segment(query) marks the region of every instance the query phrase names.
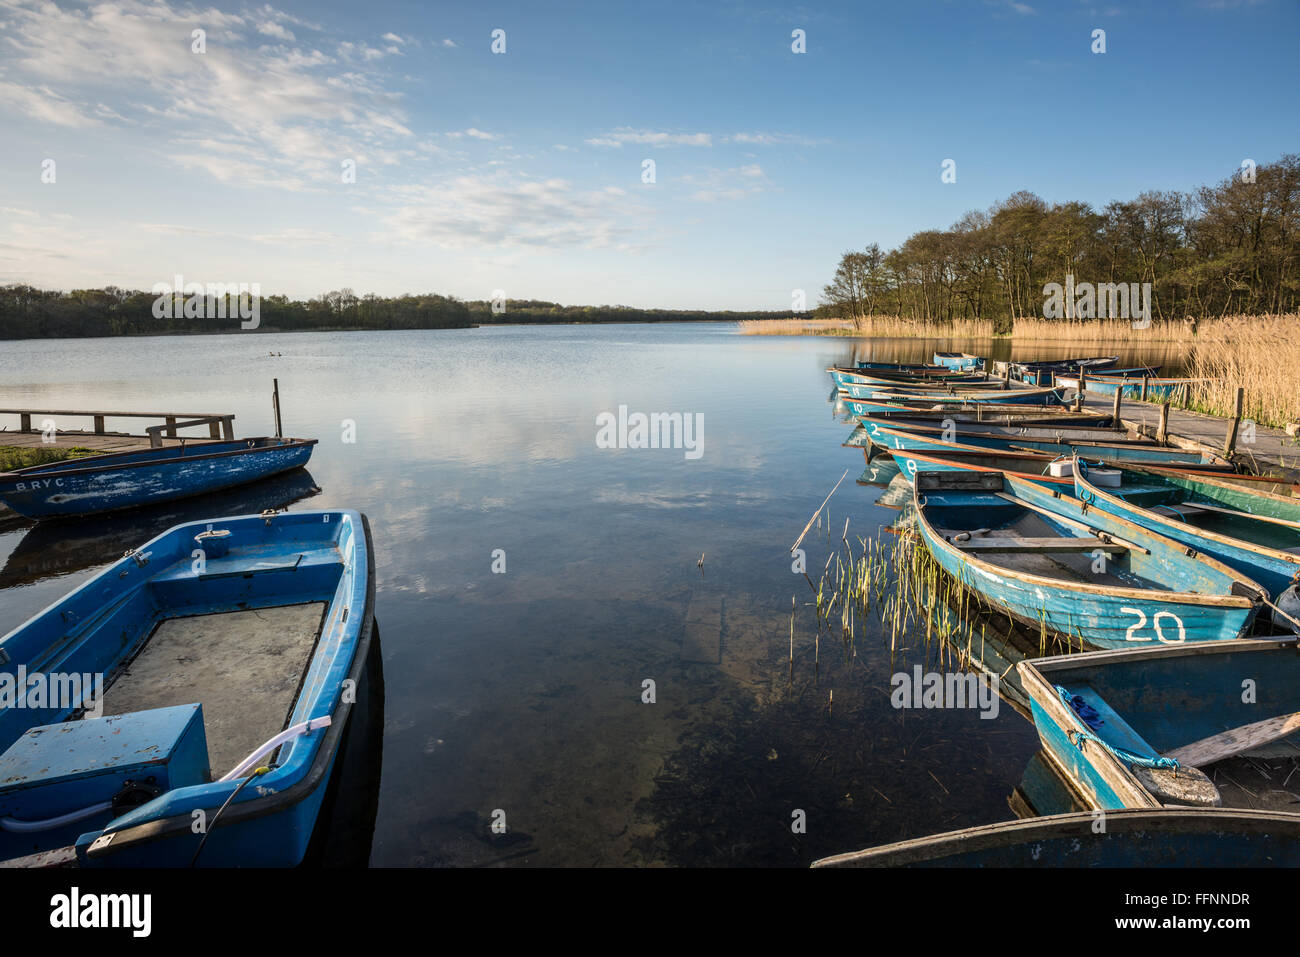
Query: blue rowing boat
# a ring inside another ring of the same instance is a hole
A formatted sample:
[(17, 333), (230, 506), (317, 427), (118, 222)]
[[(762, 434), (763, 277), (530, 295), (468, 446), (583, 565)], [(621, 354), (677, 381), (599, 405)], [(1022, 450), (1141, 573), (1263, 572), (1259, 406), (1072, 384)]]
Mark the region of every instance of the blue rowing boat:
[(973, 432), (968, 434), (954, 425), (953, 432), (957, 433), (960, 440), (949, 441), (935, 435), (916, 432), (909, 428), (898, 427), (872, 420), (866, 434), (875, 445), (894, 451), (932, 451), (983, 456), (993, 453), (1027, 453), (1039, 456), (1044, 468), (1052, 461), (1077, 454), (1088, 462), (1125, 463), (1144, 464), (1202, 471), (1231, 472), (1236, 468), (1231, 462), (1212, 452), (1154, 445), (1146, 442), (1075, 443), (1050, 441), (1037, 438), (990, 436)]
[(964, 371), (984, 368), (985, 363), (983, 358), (970, 354), (955, 352), (936, 352), (933, 356), (934, 364), (951, 369)]
[(1039, 385), (1053, 385), (1053, 376), (1060, 374), (1077, 373), (1082, 366), (1085, 371), (1111, 369), (1119, 363), (1119, 356), (1094, 356), (1049, 360), (1007, 363), (1007, 374), (1014, 379)]
[(219, 518), (178, 526), (145, 543), (0, 640), (0, 860), (19, 864), (75, 861), (83, 866), (291, 866), (300, 863), (313, 833), (374, 630), (374, 561), (368, 522), (359, 512), (335, 510)]
[(1044, 459), (1033, 453), (986, 450), (979, 453), (944, 451), (905, 451), (886, 448), (886, 453), (894, 460), (902, 474), (909, 483), (914, 483), (916, 476), (922, 473), (1003, 473), (1044, 485), (1073, 496), (1073, 481), (1071, 477), (1049, 475)]
[(1265, 587), (1272, 599), (1294, 616), (1300, 616), (1300, 596), (1296, 590), (1300, 577), (1300, 499), (1246, 487), (1238, 483), (1216, 481), (1212, 476), (1188, 474), (1166, 469), (1119, 466), (1122, 482), (1119, 488), (1101, 488), (1089, 480), (1086, 470), (1076, 470), (1074, 480), (1077, 497), (1094, 508), (1125, 518), (1215, 558)]
[(1287, 813), (1289, 820), (1300, 821), (1295, 798), (1283, 785), (1294, 769), (1293, 757), (1300, 742), (1300, 657), (1294, 636), (1283, 638), (1173, 645), (1151, 643), (1108, 652), (1057, 656), (1023, 661), (1017, 665), (1042, 745), (1056, 767), (1092, 808), (1109, 812), (1123, 809), (1156, 810), (1172, 806), (1250, 810), (1259, 813)]
[(1096, 867), (1154, 868), (1300, 866), (1300, 815), (1236, 809), (1141, 809), (1106, 812), (1103, 829), (1098, 827), (1099, 815), (1093, 810), (987, 824), (823, 858), (813, 863), (811, 867), (912, 868), (949, 867), (1031, 868)]
[(1207, 555), (1189, 556), (1187, 547), (1125, 519), (1086, 507), (1071, 496), (1072, 490), (1056, 490), (1029, 480), (999, 472), (917, 472), (913, 493), (919, 534), (939, 565), (994, 606), (1027, 625), (1103, 648), (1132, 647), (1131, 642), (1191, 643), (1240, 637), (1251, 625), (1266, 593), (1260, 585)]
[(874, 400), (855, 400), (841, 397), (836, 405), (860, 421), (870, 420), (936, 423), (942, 426), (953, 423), (1014, 428), (1052, 428), (1107, 427), (1113, 418), (1110, 411), (1072, 411), (1062, 406), (1003, 405), (993, 403), (975, 403), (966, 408), (958, 408), (913, 401), (905, 403)]
[(0, 473), (0, 500), (22, 516), (39, 519), (75, 516), (135, 507), (198, 495), (247, 483), (307, 465), (317, 440), (266, 437), (88, 456)]
[(844, 390), (851, 399), (866, 400), (916, 402), (961, 406), (977, 403), (987, 403), (1001, 405), (1043, 405), (1058, 406), (1063, 405), (1062, 392), (1052, 389), (1032, 389), (1014, 390), (992, 389), (965, 389), (931, 390), (902, 385), (883, 386), (879, 385), (850, 385)]
[(862, 369), (833, 366), (828, 368), (837, 387), (842, 389), (851, 384), (869, 384), (885, 381), (896, 383), (949, 384), (957, 385), (986, 382), (987, 378), (981, 373), (970, 373), (942, 370), (938, 373), (895, 375)]
[[(1134, 377), (1100, 375), (1087, 375), (1084, 384), (1085, 392), (1111, 397), (1121, 390), (1125, 398), (1141, 399), (1144, 393), (1148, 401), (1161, 401), (1172, 398), (1176, 393), (1186, 393), (1195, 386), (1213, 380), (1198, 378)], [(1055, 381), (1058, 386), (1077, 390), (1079, 386), (1079, 376), (1057, 375)]]

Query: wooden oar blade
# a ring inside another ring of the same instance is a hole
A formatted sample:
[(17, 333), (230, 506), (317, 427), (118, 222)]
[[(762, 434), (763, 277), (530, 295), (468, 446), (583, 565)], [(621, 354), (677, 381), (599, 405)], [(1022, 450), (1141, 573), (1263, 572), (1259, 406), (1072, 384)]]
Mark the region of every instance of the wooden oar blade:
[(1195, 767), (1203, 767), (1288, 736), (1300, 730), (1300, 711), (1267, 719), (1216, 734), (1168, 752), (1164, 756), (1176, 759), (1180, 764)]

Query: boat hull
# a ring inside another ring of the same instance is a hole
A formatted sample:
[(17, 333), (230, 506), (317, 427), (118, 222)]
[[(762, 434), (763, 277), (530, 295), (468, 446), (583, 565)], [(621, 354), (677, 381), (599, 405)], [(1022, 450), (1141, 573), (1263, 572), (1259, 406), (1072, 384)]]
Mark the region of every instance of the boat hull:
[[(1300, 579), (1300, 554), (1222, 534), (1207, 531), (1173, 517), (1159, 514), (1094, 485), (1083, 475), (1073, 477), (1076, 496), (1093, 507), (1129, 520), (1189, 546), (1198, 553), (1210, 556), (1257, 582), (1266, 589), (1273, 601)], [(1294, 533), (1294, 547), (1300, 546), (1300, 529)], [(1125, 477), (1141, 476), (1141, 472), (1125, 471)], [(1194, 485), (1196, 478), (1188, 475), (1184, 480)], [(1290, 511), (1300, 514), (1300, 502)], [(1244, 499), (1249, 493), (1239, 493)]]
[(825, 858), (814, 863), (812, 867), (998, 867), (1050, 868), (1071, 867), (1161, 868), (1214, 867), (1300, 867), (1300, 815), (1243, 810), (1125, 809), (1106, 813), (1104, 828), (1097, 828), (1098, 815), (1091, 811), (1037, 817), (969, 828)]
[[(1294, 637), (1275, 640), (1228, 641), (1191, 646), (1144, 647), (1022, 661), (1016, 666), (1031, 702), (1033, 719), (1042, 745), (1073, 787), (1095, 809), (1110, 811), (1163, 806), (1124, 759), (1080, 734), (1096, 735), (1110, 745), (1146, 757), (1159, 756), (1218, 732), (1294, 711), (1300, 704), (1293, 689), (1300, 683), (1300, 663)], [(1069, 695), (1080, 694), (1092, 705), (1107, 711), (1098, 727), (1089, 727), (1061, 697), (1060, 687)], [(1222, 687), (1241, 688), (1244, 679), (1252, 679), (1256, 695), (1221, 694)], [(1273, 745), (1288, 754), (1293, 750), (1285, 741)], [(1256, 681), (1258, 675), (1269, 675), (1268, 681)]]
[[(1251, 624), (1257, 611), (1260, 586), (1212, 560), (1191, 560), (1182, 545), (1113, 516), (1085, 511), (1063, 491), (1003, 473), (1006, 486), (1021, 501), (1144, 547), (1148, 551), (1130, 554), (1131, 576), (1145, 583), (1132, 587), (1119, 587), (1029, 573), (982, 560), (945, 539), (928, 517), (935, 508), (977, 509), (982, 525), (989, 510), (1004, 507), (996, 496), (923, 490), (920, 471), (914, 487), (918, 531), (934, 559), (945, 571), (1020, 622), (1101, 649), (1133, 647), (1134, 642), (1181, 644), (1239, 638)], [(1148, 581), (1163, 581), (1167, 591), (1152, 587)]]
[(306, 466), (316, 440), (296, 440), (248, 449), (246, 443), (236, 442), (190, 447), (182, 456), (173, 448), (111, 455), (56, 463), (59, 467), (38, 467), (0, 475), (0, 500), (18, 513), (29, 518), (46, 519), (107, 512), (176, 500), (245, 484)]
[[(76, 700), (5, 706), (0, 712), (0, 860), (75, 847), (76, 861), (83, 867), (292, 866), (300, 863), (310, 844), (354, 705), (374, 632), (374, 555), (368, 521), (356, 511), (307, 511), (213, 519), (176, 527), (139, 547), (0, 640), (5, 672), (51, 675), (100, 673), (104, 690), (96, 693), (104, 719), (77, 720), (90, 705), (84, 689)], [(139, 777), (127, 764), (147, 763), (158, 790), (141, 801), (119, 804), (118, 777)], [(284, 612), (316, 623), (287, 643)], [(201, 664), (171, 654), (201, 640), (209, 650)], [(178, 711), (187, 717), (184, 734), (169, 729)], [(278, 729), (286, 735), (249, 752)], [(163, 635), (189, 634), (187, 646)], [(249, 776), (262, 761), (269, 770)]]

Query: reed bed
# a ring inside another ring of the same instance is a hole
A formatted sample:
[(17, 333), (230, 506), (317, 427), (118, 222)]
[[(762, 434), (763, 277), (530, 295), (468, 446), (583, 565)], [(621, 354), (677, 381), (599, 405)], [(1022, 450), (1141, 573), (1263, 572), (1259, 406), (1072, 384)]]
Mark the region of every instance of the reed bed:
[[(995, 625), (995, 633), (988, 633), (990, 609), (977, 593), (949, 574), (936, 562), (906, 515), (882, 536), (850, 540), (847, 519), (842, 531), (831, 526), (829, 516), (817, 515), (815, 522), (828, 544), (835, 545), (816, 580), (804, 573), (812, 595), (806, 605), (813, 610), (817, 627), (813, 640), (814, 678), (820, 680), (820, 648), (822, 636), (839, 641), (846, 663), (856, 655), (856, 637), (869, 618), (874, 618), (892, 653), (907, 652), (911, 638), (920, 637), (925, 649), (936, 651), (940, 665), (946, 664), (956, 669), (985, 670), (982, 661), (986, 643), (1005, 644), (1008, 635), (1002, 633), (1002, 624), (1008, 632), (1021, 628), (1008, 619)], [(1024, 653), (1041, 655), (1067, 653), (1084, 649), (1081, 635), (1059, 636), (1047, 627), (1045, 608), (1037, 630), (1018, 630)], [(796, 598), (792, 596), (789, 636), (790, 680), (794, 680), (796, 639)]]
[(1013, 340), (1028, 341), (1078, 342), (1126, 344), (1154, 342), (1190, 342), (1195, 338), (1197, 323), (1185, 321), (1153, 321), (1146, 328), (1136, 328), (1131, 320), (1109, 319), (1071, 320), (1022, 317), (1014, 320), (1012, 334)]
[(783, 319), (743, 320), (738, 323), (741, 334), (754, 335), (852, 335), (852, 323), (841, 319), (824, 320), (804, 319), (792, 317)]
[(1240, 387), (1244, 389), (1243, 416), (1261, 425), (1280, 427), (1300, 421), (1300, 313), (1265, 316), (1231, 316), (1201, 324), (1186, 375), (1211, 380), (1193, 386), (1187, 404), (1189, 408), (1213, 414), (1230, 416), (1235, 414), (1236, 391)]

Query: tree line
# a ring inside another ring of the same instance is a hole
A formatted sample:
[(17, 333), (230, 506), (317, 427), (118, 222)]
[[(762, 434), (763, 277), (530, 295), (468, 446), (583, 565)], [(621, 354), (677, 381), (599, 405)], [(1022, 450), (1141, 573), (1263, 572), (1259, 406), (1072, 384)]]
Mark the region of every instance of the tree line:
[[(409, 294), (395, 297), (359, 296), (344, 288), (302, 301), (279, 295), (260, 297), (256, 331), (273, 332), (317, 330), (376, 330), (466, 328), (477, 324), (708, 321), (734, 321), (788, 316), (788, 312), (728, 312), (689, 310), (643, 309), (626, 306), (569, 306), (538, 300), (508, 300), (494, 312), (491, 300), (469, 301), (436, 294)], [(180, 296), (160, 310), (156, 293), (110, 287), (67, 291), (43, 290), (22, 284), (0, 285), (0, 339), (86, 337), (234, 332), (241, 331), (241, 313), (234, 293), (225, 298), (220, 309), (206, 312), (221, 318), (205, 318), (199, 314), (187, 314)]]
[[(158, 294), (115, 287), (61, 291), (42, 290), (23, 284), (0, 285), (0, 338), (46, 338), (229, 332), (241, 331), (240, 316), (232, 295), (220, 311), (221, 319), (187, 314), (178, 300), (176, 309), (157, 309)], [(357, 296), (347, 289), (304, 300), (293, 300), (281, 295), (260, 296), (257, 331), (290, 331), (336, 329), (420, 329), (471, 326), (468, 305), (454, 298), (435, 294), (405, 295), (397, 297)]]
[(466, 302), (475, 324), (540, 323), (635, 323), (703, 321), (740, 321), (762, 319), (787, 318), (792, 314), (788, 311), (725, 311), (640, 308), (622, 305), (603, 305), (597, 306), (567, 305), (539, 300), (518, 300), (511, 299), (496, 303), (495, 311), (491, 300)]
[(1152, 318), (1159, 320), (1211, 317), (1231, 313), (1282, 313), (1300, 310), (1300, 154), (1287, 154), (1271, 164), (1244, 167), (1223, 181), (1188, 192), (1148, 191), (1129, 201), (1112, 201), (1099, 211), (1082, 201), (1050, 204), (1031, 192), (1020, 191), (984, 211), (969, 211), (948, 229), (917, 231), (896, 249), (884, 251), (875, 243), (843, 254), (815, 315), (859, 320), (871, 315), (892, 315), (934, 323), (963, 319), (991, 321), (1003, 332), (1015, 318), (1042, 316), (1047, 283), (1064, 283), (1067, 274), (1087, 283), (1150, 283)]

